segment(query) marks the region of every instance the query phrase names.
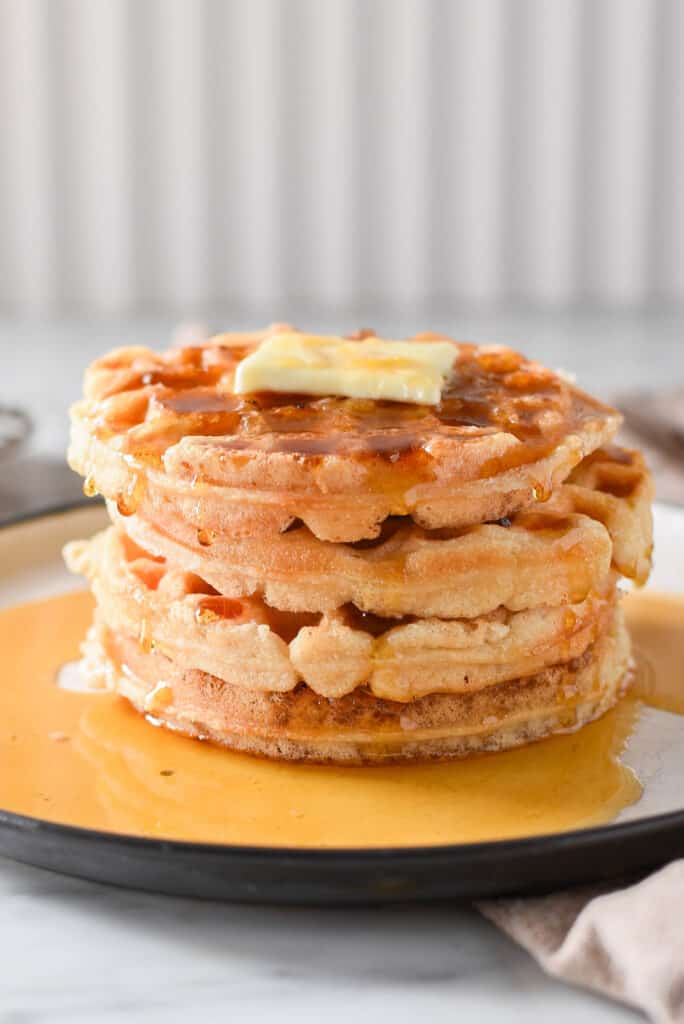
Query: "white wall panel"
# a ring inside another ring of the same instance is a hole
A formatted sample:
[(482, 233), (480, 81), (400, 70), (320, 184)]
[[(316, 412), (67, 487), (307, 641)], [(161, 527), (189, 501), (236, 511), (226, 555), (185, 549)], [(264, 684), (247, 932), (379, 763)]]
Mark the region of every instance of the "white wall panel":
[(598, 297), (619, 302), (638, 301), (645, 297), (647, 286), (648, 227), (651, 210), (651, 187), (653, 172), (653, 124), (662, 112), (654, 109), (653, 96), (655, 44), (654, 31), (658, 3), (641, 0), (600, 0), (589, 7), (596, 44), (593, 49), (595, 90), (587, 99), (592, 126), (590, 171), (586, 213), (591, 220), (587, 227), (590, 243), (587, 289)]
[(54, 179), (51, 105), (50, 56), (47, 19), (43, 0), (25, 0), (21, 3), (2, 1), (0, 7), (0, 300), (3, 309), (13, 313), (28, 310), (46, 314), (57, 305), (57, 273), (58, 255), (55, 231), (55, 209), (58, 191)]
[(444, 300), (455, 294), (460, 300), (486, 304), (504, 297), (509, 287), (503, 272), (504, 244), (504, 200), (508, 170), (504, 164), (506, 120), (505, 113), (505, 83), (507, 34), (506, 0), (443, 0), (433, 8), (438, 23), (435, 32), (439, 76), (435, 86), (433, 142), (427, 187), (433, 190), (433, 228), (438, 243), (432, 266), (434, 289)]
[(433, 304), (636, 305), (684, 301), (684, 4), (675, 0), (0, 0), (0, 313), (130, 313), (163, 309), (191, 317), (219, 305), (286, 313), (295, 304), (333, 311), (371, 304), (411, 313)]
[(511, 99), (507, 108), (511, 122), (507, 136), (509, 149), (506, 171), (510, 187), (504, 192), (509, 200), (507, 251), (510, 287), (513, 295), (543, 303), (566, 302), (572, 298), (575, 287), (578, 204), (576, 191), (579, 150), (580, 89), (581, 5), (577, 0), (525, 0), (515, 6), (517, 25), (517, 48), (509, 62), (510, 74), (516, 78), (508, 86)]
[(127, 5), (106, 0), (53, 0), (47, 9), (47, 27), (52, 75), (49, 138), (55, 168), (53, 206), (57, 222), (56, 250), (53, 254), (60, 302), (67, 308), (83, 306), (111, 313), (128, 307), (132, 286), (132, 238), (130, 176), (133, 172), (130, 142)]
[(684, 4), (679, 0), (666, 0), (659, 8), (660, 18), (657, 26), (656, 81), (659, 87), (655, 97), (656, 113), (656, 132), (653, 157), (652, 227), (654, 276), (649, 282), (656, 295), (680, 302), (684, 294)]

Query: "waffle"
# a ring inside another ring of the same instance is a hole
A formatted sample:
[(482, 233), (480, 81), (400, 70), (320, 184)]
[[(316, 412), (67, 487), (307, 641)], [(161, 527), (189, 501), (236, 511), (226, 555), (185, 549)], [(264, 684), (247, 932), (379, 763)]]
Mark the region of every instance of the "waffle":
[(620, 416), (547, 369), (502, 346), (480, 347), (454, 341), (454, 368), (436, 408), (394, 402), (275, 394), (234, 395), (232, 387), (236, 365), (265, 335), (223, 335), (195, 347), (178, 349), (159, 355), (143, 348), (122, 348), (97, 361), (85, 376), (85, 398), (72, 407), (71, 466), (86, 477), (88, 493), (102, 492), (125, 514), (139, 510), (145, 519), (163, 524), (167, 507), (205, 535), (278, 535), (296, 521), (304, 523), (315, 537), (336, 543), (376, 538), (388, 516), (408, 516), (425, 529), (452, 528), (500, 519), (548, 497), (584, 457), (612, 438)]
[(454, 364), (438, 405), (271, 393), (233, 394), (235, 368), (270, 332), (226, 336), (159, 355), (142, 348), (119, 349), (95, 363), (86, 374), (85, 396), (72, 410), (71, 464), (86, 477), (85, 490), (106, 496), (112, 526), (92, 539), (67, 546), (67, 565), (88, 577), (98, 606), (83, 652), (88, 678), (121, 694), (156, 723), (242, 751), (276, 758), (351, 763), (452, 757), (509, 747), (582, 726), (614, 704), (628, 682), (629, 642), (618, 600), (621, 575), (643, 584), (650, 570), (652, 482), (640, 455), (611, 444), (620, 416), (557, 375), (507, 348), (453, 342)]
[(582, 600), (612, 565), (623, 575), (642, 582), (649, 573), (652, 544), (652, 481), (639, 454), (615, 447), (595, 453), (578, 466), (550, 500), (533, 513), (520, 513), (502, 522), (463, 528), (455, 531), (425, 531), (406, 517), (387, 520), (377, 541), (348, 545), (319, 542), (303, 524), (275, 539), (266, 534), (247, 537), (216, 534), (208, 544), (189, 521), (167, 512), (163, 528), (139, 514), (123, 518), (111, 502), (112, 519), (145, 549), (200, 576), (225, 596), (261, 595), (268, 604), (282, 610), (331, 612), (346, 603), (382, 616), (422, 615), (447, 618), (476, 617), (502, 607), (515, 611)]
[(558, 513), (581, 513), (604, 525), (612, 537), (612, 564), (620, 574), (643, 586), (650, 574), (653, 545), (652, 503), (654, 495), (653, 481), (647, 469), (641, 453), (612, 445), (605, 449), (600, 449), (590, 455), (574, 470), (565, 486), (557, 490), (548, 502), (548, 510)]
[(615, 580), (610, 576), (579, 603), (537, 608), (512, 614), (503, 609), (479, 618), (397, 620), (365, 615), (349, 605), (322, 616), (279, 612), (257, 598), (232, 599), (219, 595), (198, 577), (171, 567), (163, 560), (152, 558), (112, 527), (89, 542), (73, 542), (65, 551), (69, 567), (89, 577), (98, 606), (98, 623), (163, 654), (184, 671), (200, 670), (226, 684), (260, 692), (288, 692), (303, 682), (321, 697), (338, 698), (364, 685), (376, 696), (403, 702), (433, 692), (470, 692), (529, 674), (582, 655), (606, 626), (615, 605)]
[(467, 694), (438, 694), (419, 698), (407, 704), (377, 698), (363, 689), (334, 700), (323, 698), (303, 684), (288, 693), (266, 693), (228, 685), (201, 671), (185, 671), (159, 651), (148, 651), (127, 636), (101, 628), (93, 631), (89, 643), (89, 667), (156, 724), (240, 751), (285, 760), (309, 760), (347, 764), (452, 758), (505, 749), (538, 740), (554, 733), (574, 731), (606, 712), (617, 700), (628, 683), (629, 639), (619, 609), (601, 638), (578, 659), (548, 668), (531, 676)]

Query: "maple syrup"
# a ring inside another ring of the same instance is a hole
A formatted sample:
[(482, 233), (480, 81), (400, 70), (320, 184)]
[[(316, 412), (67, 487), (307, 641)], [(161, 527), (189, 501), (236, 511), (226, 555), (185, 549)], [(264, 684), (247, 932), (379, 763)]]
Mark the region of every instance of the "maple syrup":
[[(132, 425), (145, 423), (143, 429), (127, 438), (126, 450), (142, 460), (154, 460), (165, 447), (186, 435), (220, 437), (219, 444), (231, 451), (269, 450), (314, 458), (350, 451), (358, 459), (402, 459), (404, 469), (411, 470), (410, 461), (420, 461), (423, 477), (429, 480), (430, 444), (441, 436), (477, 437), (503, 431), (521, 442), (487, 463), (481, 474), (486, 477), (541, 458), (551, 452), (564, 434), (606, 410), (599, 403), (574, 389), (556, 375), (508, 349), (481, 351), (475, 346), (461, 343), (455, 368), (444, 386), (439, 404), (433, 407), (386, 401), (267, 392), (244, 395), (232, 395), (229, 385), (238, 363), (258, 341), (239, 346), (210, 345), (175, 351), (172, 359), (161, 359), (147, 371), (122, 373), (117, 388), (106, 393), (108, 406), (102, 405), (100, 426), (104, 438), (120, 429), (122, 409), (129, 410)], [(106, 397), (91, 386), (92, 397)], [(125, 400), (120, 410), (117, 398)], [(133, 401), (137, 390), (141, 401)]]
[[(74, 660), (92, 614), (92, 599), (88, 593), (72, 593), (0, 612), (0, 808), (26, 815), (91, 828), (139, 835), (211, 842), (302, 847), (367, 847), (454, 843), (558, 832), (608, 821), (640, 797), (641, 787), (633, 772), (619, 759), (644, 703), (684, 714), (684, 599), (647, 593), (631, 594), (625, 601), (639, 666), (633, 691), (605, 716), (571, 735), (561, 735), (514, 750), (441, 764), (341, 767), (271, 762), (228, 751), (154, 727), (122, 698), (107, 692), (75, 692), (71, 669), (69, 689), (59, 688), (54, 681), (59, 666)], [(161, 704), (168, 696), (161, 679), (156, 698)]]

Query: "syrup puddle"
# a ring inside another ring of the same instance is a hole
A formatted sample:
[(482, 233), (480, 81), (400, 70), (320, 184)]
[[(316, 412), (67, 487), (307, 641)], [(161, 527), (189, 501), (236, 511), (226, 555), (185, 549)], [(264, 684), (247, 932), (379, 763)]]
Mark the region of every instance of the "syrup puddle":
[[(84, 690), (75, 658), (93, 612), (90, 594), (74, 593), (0, 612), (0, 808), (80, 826), (142, 835), (200, 841), (301, 847), (425, 845), (509, 838), (561, 831), (683, 806), (678, 781), (684, 768), (684, 720), (657, 708), (683, 713), (684, 599), (646, 593), (631, 594), (625, 601), (640, 664), (632, 692), (604, 717), (574, 734), (557, 736), (516, 750), (451, 763), (360, 768), (273, 763), (222, 750), (150, 725), (122, 699), (104, 691)], [(32, 636), (31, 645), (16, 644), (19, 636)], [(647, 788), (644, 797), (634, 767)]]

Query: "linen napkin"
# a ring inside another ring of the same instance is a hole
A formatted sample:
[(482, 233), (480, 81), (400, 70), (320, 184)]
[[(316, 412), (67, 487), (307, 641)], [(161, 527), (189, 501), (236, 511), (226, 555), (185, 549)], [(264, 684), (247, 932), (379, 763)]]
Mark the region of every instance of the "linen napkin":
[(490, 901), (479, 905), (482, 913), (529, 952), (549, 974), (609, 996), (641, 1010), (656, 1024), (684, 1024), (684, 860), (677, 860), (635, 884), (609, 891), (604, 887), (588, 887), (544, 897)]
[(614, 402), (624, 415), (625, 423), (619, 440), (628, 447), (637, 447), (641, 449), (655, 478), (657, 499), (684, 504), (684, 389), (672, 392), (641, 394), (619, 397)]

